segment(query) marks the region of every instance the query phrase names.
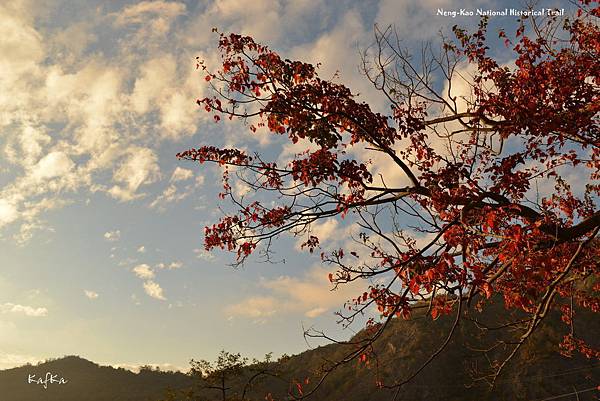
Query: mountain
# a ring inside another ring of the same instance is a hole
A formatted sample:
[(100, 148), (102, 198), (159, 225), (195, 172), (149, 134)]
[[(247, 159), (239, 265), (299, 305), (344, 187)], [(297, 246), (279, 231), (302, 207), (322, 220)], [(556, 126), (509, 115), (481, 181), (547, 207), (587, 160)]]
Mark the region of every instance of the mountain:
[[(498, 346), (499, 341), (508, 341), (507, 330), (483, 330), (481, 324), (500, 325), (499, 316), (507, 316), (501, 303), (497, 302), (484, 309), (483, 313), (473, 312), (470, 316), (479, 320), (479, 325), (463, 319), (446, 349), (412, 381), (401, 388), (397, 400), (491, 401), (502, 400), (593, 400), (600, 396), (596, 389), (600, 382), (600, 362), (575, 355), (569, 359), (557, 353), (557, 345), (569, 329), (556, 314), (550, 314), (508, 365), (492, 389), (481, 379), (489, 370), (489, 361), (507, 354), (511, 350), (508, 344)], [(196, 398), (187, 398), (180, 390), (198, 386), (198, 380), (178, 372), (163, 372), (145, 369), (138, 374), (126, 370), (98, 365), (78, 357), (71, 356), (38, 364), (0, 371), (0, 401), (155, 401), (167, 399), (166, 388), (177, 389), (171, 400), (196, 400), (209, 401), (222, 399), (221, 391), (213, 389), (196, 390)], [(341, 366), (332, 372), (309, 400), (319, 401), (388, 401), (394, 398), (394, 390), (376, 388), (377, 379), (389, 384), (406, 377), (420, 367), (444, 340), (453, 322), (454, 315), (442, 316), (434, 323), (424, 312), (414, 314), (411, 320), (394, 319), (373, 350), (378, 358), (371, 357), (368, 364), (355, 361)], [(269, 373), (254, 380), (246, 399), (263, 401), (269, 392), (275, 400), (285, 400), (290, 389), (296, 391), (299, 383), (306, 394), (319, 379), (319, 368), (328, 362), (340, 360), (352, 347), (347, 345), (331, 344), (258, 366)], [(600, 320), (596, 314), (577, 310), (576, 335), (587, 339), (591, 346), (600, 347)], [(248, 366), (240, 371), (226, 375), (227, 400), (237, 400), (245, 383), (257, 372), (257, 366)], [(69, 381), (65, 384), (48, 384), (47, 389), (41, 384), (26, 384), (29, 374), (44, 378), (47, 371), (58, 374)], [(363, 331), (353, 339), (359, 340), (365, 336)]]
[[(570, 328), (562, 322), (558, 313), (548, 316), (538, 329), (506, 367), (493, 389), (481, 378), (490, 372), (490, 360), (499, 359), (506, 356), (512, 348), (509, 344), (497, 346), (502, 341), (514, 341), (514, 333), (510, 337), (506, 330), (483, 330), (472, 321), (462, 320), (448, 346), (413, 380), (402, 387), (398, 394), (397, 400), (491, 401), (504, 400), (547, 400), (558, 395), (589, 390), (580, 394), (556, 399), (561, 400), (597, 400), (600, 392), (595, 390), (600, 384), (600, 362), (576, 355), (569, 359), (557, 353), (557, 346)], [(354, 400), (387, 401), (394, 399), (395, 390), (377, 389), (375, 382), (380, 379), (387, 385), (406, 378), (421, 366), (446, 338), (456, 317), (452, 314), (441, 317), (434, 323), (423, 311), (413, 315), (411, 320), (394, 319), (388, 330), (383, 333), (374, 349), (378, 360), (371, 360), (369, 364), (354, 362), (336, 369), (318, 390), (315, 400)], [(290, 358), (286, 369), (291, 376), (301, 378), (311, 373), (307, 366), (316, 367), (324, 360), (337, 361), (345, 355), (342, 345), (331, 345)], [(600, 348), (600, 320), (596, 314), (578, 309), (575, 331), (596, 349)], [(499, 316), (507, 316), (503, 304), (498, 302), (487, 307), (482, 313), (474, 312), (469, 315), (489, 327), (502, 325), (505, 321), (499, 321)], [(270, 389), (274, 388), (274, 382), (267, 385)], [(310, 386), (305, 386), (304, 392), (310, 390)], [(515, 320), (521, 317), (513, 314)], [(362, 334), (354, 338), (360, 340)]]
[[(0, 371), (0, 400), (6, 401), (137, 401), (156, 400), (165, 394), (167, 388), (182, 389), (192, 385), (191, 378), (179, 372), (164, 372), (153, 370), (143, 369), (137, 374), (125, 369), (106, 366), (101, 366), (77, 356), (68, 356), (63, 358), (51, 360), (35, 365), (26, 365), (21, 367)], [(46, 380), (47, 372), (58, 375), (55, 380), (65, 379), (66, 384), (51, 383), (49, 379), (45, 387), (43, 383), (36, 384), (37, 379)], [(27, 383), (30, 377), (35, 383)]]

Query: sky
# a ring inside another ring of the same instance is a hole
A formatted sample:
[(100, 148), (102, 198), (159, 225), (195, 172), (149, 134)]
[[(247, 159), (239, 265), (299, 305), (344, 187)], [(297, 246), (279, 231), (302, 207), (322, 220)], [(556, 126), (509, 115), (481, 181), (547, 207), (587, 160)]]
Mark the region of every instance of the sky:
[[(439, 10), (524, 8), (517, 3), (483, 0), (346, 0), (96, 1), (5, 1), (0, 2), (0, 276), (0, 369), (65, 355), (79, 355), (99, 363), (130, 367), (146, 364), (185, 369), (190, 359), (214, 359), (221, 349), (257, 358), (271, 351), (276, 356), (300, 352), (317, 344), (304, 341), (303, 330), (313, 326), (347, 339), (353, 333), (338, 326), (333, 313), (356, 294), (356, 287), (332, 291), (327, 278), (328, 268), (320, 265), (318, 258), (298, 251), (297, 239), (283, 236), (278, 244), (277, 263), (260, 263), (256, 258), (237, 270), (229, 266), (235, 256), (220, 252), (208, 253), (203, 248), (203, 226), (219, 218), (216, 195), (220, 189), (217, 170), (176, 159), (175, 153), (204, 144), (234, 146), (282, 157), (291, 149), (265, 134), (252, 136), (237, 124), (216, 124), (194, 101), (209, 95), (203, 74), (195, 69), (197, 56), (216, 68), (218, 61), (213, 30), (247, 34), (290, 58), (321, 64), (321, 77), (338, 77), (376, 109), (385, 107), (385, 101), (359, 72), (359, 52), (373, 42), (373, 26), (393, 24), (408, 47), (439, 40), (439, 34), (455, 24), (473, 28), (478, 18), (437, 15)], [(314, 228), (324, 237), (345, 238), (349, 231), (333, 219)], [(495, 17), (491, 23), (510, 26), (514, 18)], [(561, 6), (561, 2), (545, 1), (542, 6)]]

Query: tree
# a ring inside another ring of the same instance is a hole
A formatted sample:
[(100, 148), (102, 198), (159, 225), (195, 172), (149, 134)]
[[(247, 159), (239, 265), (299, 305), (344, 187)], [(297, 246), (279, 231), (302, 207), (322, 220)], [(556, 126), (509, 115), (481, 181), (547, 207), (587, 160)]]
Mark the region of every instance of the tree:
[(182, 395), (187, 400), (197, 400), (216, 399), (207, 395), (207, 391), (219, 393), (217, 399), (224, 401), (249, 401), (250, 391), (263, 379), (268, 376), (280, 379), (279, 373), (272, 365), (271, 354), (267, 354), (262, 362), (254, 358), (251, 362), (247, 358), (238, 353), (232, 353), (222, 350), (219, 354), (216, 361), (212, 362), (205, 360), (196, 361), (192, 359), (190, 363), (191, 368), (188, 374), (198, 379), (196, 387), (178, 392), (170, 390), (167, 395), (166, 401), (181, 399)]
[[(310, 229), (314, 223), (335, 218), (357, 228), (353, 244), (320, 255), (323, 261), (334, 268), (328, 278), (335, 287), (360, 279), (366, 286), (339, 316), (348, 323), (375, 304), (383, 320), (366, 322), (369, 334), (343, 361), (368, 358), (370, 347), (394, 317), (409, 319), (414, 308), (426, 308), (434, 321), (441, 314), (456, 314), (449, 334), (416, 374), (446, 347), (461, 320), (500, 296), (507, 309), (521, 310), (523, 318), (505, 323), (516, 337), (502, 343), (509, 348), (484, 377), (492, 383), (552, 309), (559, 309), (567, 325), (560, 349), (566, 356), (578, 351), (592, 359), (600, 356), (575, 330), (574, 304), (597, 312), (600, 308), (600, 248), (595, 238), (600, 228), (600, 127), (600, 8), (582, 0), (573, 18), (522, 18), (514, 35), (501, 30), (498, 35), (515, 58), (514, 65), (503, 65), (490, 54), (486, 18), (473, 33), (454, 27), (455, 41), (444, 39), (439, 52), (426, 45), (419, 63), (414, 62), (392, 29), (376, 30), (375, 46), (363, 54), (363, 71), (389, 103), (389, 116), (374, 111), (342, 84), (319, 77), (315, 65), (281, 58), (277, 53), (247, 36), (219, 34), (222, 67), (214, 73), (198, 61), (216, 95), (197, 100), (219, 123), (223, 117), (242, 120), (252, 133), (262, 129), (287, 139), (299, 150), (289, 164), (238, 149), (204, 146), (177, 154), (180, 159), (217, 164), (223, 168), (223, 199), (228, 198), (238, 211), (205, 228), (205, 249), (222, 248), (237, 254), (236, 263), (242, 263), (256, 251), (269, 259), (274, 239), (286, 232), (301, 238), (307, 252), (315, 252), (323, 241)], [(253, 190), (251, 199), (235, 196), (231, 182), (235, 177)], [(382, 164), (402, 177), (400, 184), (388, 182), (380, 174)], [(459, 80), (471, 90), (460, 98), (452, 91)], [(540, 181), (554, 189), (540, 195), (534, 186)], [(399, 388), (413, 376), (386, 385)], [(472, 70), (471, 77), (460, 72)]]

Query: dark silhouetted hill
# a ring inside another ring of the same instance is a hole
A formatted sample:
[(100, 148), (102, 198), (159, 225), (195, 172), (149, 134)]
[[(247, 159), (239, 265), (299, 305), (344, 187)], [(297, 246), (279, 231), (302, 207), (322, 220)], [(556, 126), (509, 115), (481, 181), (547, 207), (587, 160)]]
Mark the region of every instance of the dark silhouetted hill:
[[(192, 383), (190, 378), (186, 374), (143, 369), (138, 373), (134, 373), (128, 370), (99, 365), (76, 356), (68, 356), (63, 358), (48, 361), (35, 365), (28, 365), (16, 368), (0, 371), (0, 400), (6, 401), (136, 401), (155, 400), (164, 394), (168, 387), (175, 388), (189, 387)], [(65, 384), (48, 384), (46, 389), (41, 385), (27, 383), (29, 375), (34, 375), (38, 378), (45, 379), (47, 372), (58, 374), (58, 378), (62, 377), (69, 381)]]
[[(501, 360), (510, 353), (516, 332), (509, 327), (499, 330), (481, 330), (481, 323), (492, 329), (508, 322), (498, 320), (508, 314), (500, 301), (486, 306), (481, 314), (471, 309), (469, 318), (477, 319), (479, 326), (470, 320), (462, 320), (454, 337), (444, 351), (414, 379), (400, 389), (397, 400), (484, 401), (519, 400), (536, 401), (548, 400), (572, 401), (600, 400), (600, 361), (587, 359), (577, 353), (568, 358), (558, 354), (558, 344), (571, 329), (561, 321), (557, 313), (550, 314), (506, 367), (493, 389), (482, 378), (491, 372), (490, 361)], [(396, 390), (376, 387), (376, 381), (389, 385), (406, 378), (423, 364), (445, 339), (456, 315), (443, 316), (433, 323), (424, 310), (415, 313), (412, 320), (395, 319), (379, 339), (374, 349), (377, 358), (371, 358), (368, 365), (354, 361), (339, 367), (332, 372), (309, 400), (322, 401), (392, 401)], [(272, 372), (279, 372), (285, 380), (268, 377), (252, 390), (250, 400), (264, 400), (267, 393), (272, 393), (274, 400), (292, 399), (285, 394), (296, 387), (294, 380), (301, 383), (305, 394), (318, 382), (320, 367), (343, 359), (353, 348), (337, 344), (332, 344), (302, 353), (271, 364)], [(591, 347), (600, 348), (600, 319), (598, 315), (584, 310), (577, 310), (575, 333), (586, 340)], [(230, 381), (232, 401), (251, 375), (250, 371), (245, 377)], [(203, 393), (202, 400), (216, 401), (221, 395), (215, 390)], [(359, 340), (365, 333), (359, 333), (353, 340)], [(519, 320), (521, 316), (513, 315), (511, 321)], [(308, 376), (309, 384), (304, 383)]]

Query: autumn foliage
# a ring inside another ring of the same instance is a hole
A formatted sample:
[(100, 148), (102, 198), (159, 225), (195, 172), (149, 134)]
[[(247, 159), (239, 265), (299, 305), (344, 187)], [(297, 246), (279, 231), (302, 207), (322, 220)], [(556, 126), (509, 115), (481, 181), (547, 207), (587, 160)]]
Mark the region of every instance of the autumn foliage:
[[(526, 318), (511, 327), (520, 329), (506, 358), (497, 362), (494, 378), (552, 309), (561, 311), (565, 324), (565, 338), (560, 348), (565, 355), (580, 352), (593, 359), (600, 355), (573, 331), (574, 305), (600, 312), (600, 247), (596, 236), (600, 228), (599, 196), (600, 192), (600, 7), (584, 0), (572, 19), (523, 20), (515, 34), (502, 31), (498, 35), (512, 55), (514, 63), (500, 63), (490, 53), (486, 19), (473, 34), (455, 27), (455, 41), (445, 41), (438, 55), (423, 59), (419, 67), (400, 49), (391, 30), (377, 31), (374, 57), (362, 59), (365, 73), (389, 104), (389, 114), (377, 113), (341, 83), (320, 78), (314, 65), (287, 59), (247, 36), (220, 34), (221, 68), (214, 72), (198, 62), (216, 95), (197, 101), (215, 120), (240, 119), (251, 132), (265, 130), (289, 140), (298, 149), (291, 161), (268, 160), (256, 153), (205, 146), (177, 154), (180, 159), (218, 163), (223, 169), (223, 198), (229, 198), (239, 210), (205, 229), (205, 249), (220, 248), (235, 252), (238, 264), (257, 251), (269, 256), (273, 239), (286, 232), (303, 239), (303, 248), (312, 253), (324, 242), (311, 230), (312, 224), (332, 218), (355, 225), (356, 235), (347, 247), (328, 252), (320, 250), (323, 262), (333, 266), (329, 279), (335, 287), (362, 278), (366, 289), (349, 303), (350, 309), (341, 315), (348, 320), (375, 304), (383, 320), (369, 323), (373, 341), (393, 316), (410, 319), (412, 309), (426, 307), (434, 320), (441, 314), (456, 314), (454, 329), (471, 308), (482, 308), (498, 294), (508, 309), (520, 309)], [(458, 100), (448, 88), (457, 81), (457, 69), (473, 71), (468, 82), (470, 97)], [(236, 197), (231, 184), (233, 169), (261, 197)], [(387, 182), (379, 176), (381, 162), (401, 176), (400, 184)], [(448, 94), (435, 81), (434, 75), (444, 80)], [(352, 357), (365, 358), (367, 344)], [(538, 183), (550, 190), (539, 191)]]

